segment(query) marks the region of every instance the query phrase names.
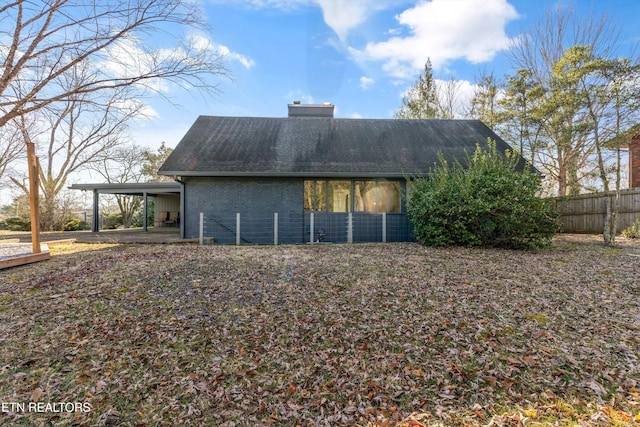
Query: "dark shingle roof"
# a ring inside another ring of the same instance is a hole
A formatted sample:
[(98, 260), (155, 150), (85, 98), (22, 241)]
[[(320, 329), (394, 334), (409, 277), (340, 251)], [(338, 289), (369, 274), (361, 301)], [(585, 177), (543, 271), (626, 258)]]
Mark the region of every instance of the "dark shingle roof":
[(187, 176), (236, 176), (397, 177), (427, 173), (437, 161), (439, 151), (448, 159), (463, 158), (465, 148), (471, 155), (478, 143), (485, 145), (488, 137), (495, 140), (499, 151), (507, 150), (509, 146), (479, 120), (406, 120), (384, 119), (343, 119), (308, 117), (266, 118), (200, 116), (195, 122), (159, 170), (159, 174)]

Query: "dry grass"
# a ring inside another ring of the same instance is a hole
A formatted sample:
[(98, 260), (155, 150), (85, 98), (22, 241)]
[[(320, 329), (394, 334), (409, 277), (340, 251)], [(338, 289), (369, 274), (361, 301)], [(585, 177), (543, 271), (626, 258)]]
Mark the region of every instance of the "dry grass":
[(134, 426), (177, 425), (405, 425), (637, 425), (640, 421), (640, 245), (629, 241), (614, 249), (564, 238), (550, 250), (535, 252), (426, 248), (416, 244), (390, 244), (251, 247), (176, 245), (53, 245), (51, 261), (0, 271), (0, 402), (88, 402), (93, 410), (67, 413), (6, 411), (0, 414), (0, 425), (111, 425)]

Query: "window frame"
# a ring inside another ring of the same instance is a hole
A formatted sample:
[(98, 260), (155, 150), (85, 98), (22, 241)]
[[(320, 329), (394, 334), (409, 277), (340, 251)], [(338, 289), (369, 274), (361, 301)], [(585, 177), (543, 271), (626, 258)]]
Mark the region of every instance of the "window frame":
[[(371, 214), (392, 213), (402, 213), (402, 198), (403, 189), (402, 180), (392, 180), (373, 178), (328, 179), (308, 179), (304, 180), (303, 208), (305, 212), (348, 213), (367, 213)], [(331, 183), (348, 184), (349, 191), (346, 211), (341, 210), (337, 211), (329, 209), (333, 206), (331, 198)], [(381, 211), (379, 207), (385, 203), (381, 200), (384, 187), (393, 188), (396, 190), (393, 194), (393, 199), (390, 204), (391, 207), (397, 207), (397, 210), (389, 210)], [(375, 199), (366, 201), (362, 196), (356, 198), (356, 187), (361, 184), (366, 190), (365, 194), (372, 192)], [(375, 208), (367, 210), (366, 205), (368, 201)], [(314, 191), (310, 198), (306, 191), (310, 190)], [(312, 201), (311, 209), (308, 209), (308, 200)], [(362, 203), (362, 211), (358, 205)]]

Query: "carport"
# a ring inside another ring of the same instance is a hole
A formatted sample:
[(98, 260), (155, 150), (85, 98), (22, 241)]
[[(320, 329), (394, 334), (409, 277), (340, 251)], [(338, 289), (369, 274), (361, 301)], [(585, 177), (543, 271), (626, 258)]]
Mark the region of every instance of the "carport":
[[(147, 217), (148, 205), (148, 198), (163, 195), (179, 195), (179, 218), (184, 218), (184, 187), (182, 183), (178, 182), (150, 182), (146, 183), (110, 183), (88, 184), (72, 184), (70, 189), (93, 192), (93, 217), (92, 232), (99, 232), (99, 194), (128, 195), (139, 196), (143, 197), (143, 232), (148, 231)], [(180, 238), (184, 238), (184, 221), (179, 221), (180, 234)]]

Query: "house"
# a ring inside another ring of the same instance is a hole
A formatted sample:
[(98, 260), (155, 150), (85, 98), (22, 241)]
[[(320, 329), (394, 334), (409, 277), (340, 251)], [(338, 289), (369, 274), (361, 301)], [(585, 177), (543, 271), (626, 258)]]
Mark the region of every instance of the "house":
[(438, 152), (448, 160), (464, 158), (465, 152), (473, 153), (477, 144), (483, 144), (490, 138), (496, 142), (498, 150), (507, 150), (510, 146), (479, 120), (432, 120), (346, 119), (334, 118), (334, 106), (329, 103), (307, 105), (294, 101), (288, 108), (287, 118), (199, 116), (159, 170), (159, 174), (170, 176), (181, 184), (180, 216), (183, 238), (197, 238), (201, 232), (219, 242), (273, 243), (275, 234), (279, 243), (298, 243), (321, 240), (334, 242), (359, 241), (411, 241), (411, 227), (406, 215), (406, 181), (409, 177), (425, 175), (438, 161)]
[(628, 157), (627, 161), (628, 171), (628, 188), (631, 189), (640, 188), (640, 124), (636, 124), (624, 132), (608, 140), (603, 143), (604, 148), (611, 150), (615, 150), (628, 151)]

